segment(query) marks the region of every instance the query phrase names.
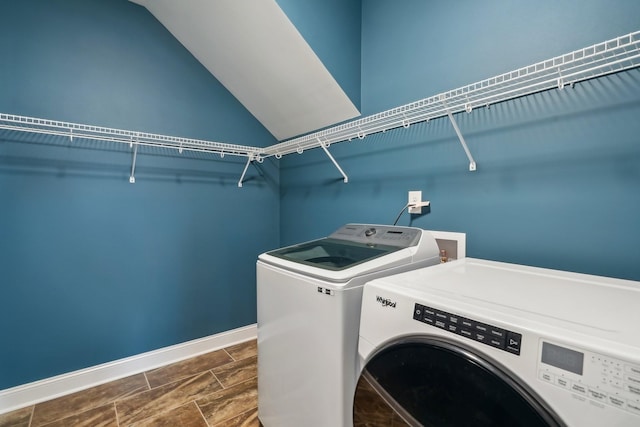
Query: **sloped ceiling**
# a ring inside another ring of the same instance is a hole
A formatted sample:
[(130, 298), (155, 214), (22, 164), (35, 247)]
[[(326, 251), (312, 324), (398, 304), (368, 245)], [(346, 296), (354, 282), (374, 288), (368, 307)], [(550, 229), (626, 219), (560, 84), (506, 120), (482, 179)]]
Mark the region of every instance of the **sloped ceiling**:
[(280, 141), (359, 116), (359, 112), (355, 106), (274, 0), (129, 0), (147, 8), (276, 138)]

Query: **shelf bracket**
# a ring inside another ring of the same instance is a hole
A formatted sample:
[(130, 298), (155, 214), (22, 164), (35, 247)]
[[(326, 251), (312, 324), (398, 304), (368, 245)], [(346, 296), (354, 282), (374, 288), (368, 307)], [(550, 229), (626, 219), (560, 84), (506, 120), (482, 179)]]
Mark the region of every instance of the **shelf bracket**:
[(254, 160), (254, 158), (253, 154), (250, 154), (247, 159), (244, 169), (240, 178), (238, 182), (238, 187), (242, 188), (244, 178), (247, 171), (250, 163)]
[[(440, 97), (445, 108), (447, 114), (453, 127), (464, 150), (469, 161), (469, 171), (476, 171), (476, 162), (472, 156), (464, 138), (452, 113), (448, 108), (445, 100), (443, 96)], [(467, 106), (466, 108), (470, 110)]]
[(135, 183), (135, 169), (137, 157), (138, 145), (136, 142), (134, 145), (134, 149), (133, 156), (131, 172), (129, 180), (130, 183), (133, 184)]
[(328, 144), (323, 143), (320, 139), (321, 138), (316, 138), (319, 143), (321, 148), (325, 151), (326, 154), (330, 159), (341, 174), (343, 177), (343, 181), (344, 183), (348, 183), (348, 177), (343, 170), (339, 165), (335, 159), (331, 154), (328, 149)]

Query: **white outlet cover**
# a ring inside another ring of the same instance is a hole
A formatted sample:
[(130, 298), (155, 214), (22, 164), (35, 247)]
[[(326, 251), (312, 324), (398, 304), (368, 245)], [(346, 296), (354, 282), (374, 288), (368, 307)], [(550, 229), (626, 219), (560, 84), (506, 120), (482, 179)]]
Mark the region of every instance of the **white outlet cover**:
[[(408, 194), (408, 202), (409, 204), (416, 203), (420, 203), (422, 200), (422, 191), (409, 191)], [(421, 214), (422, 212), (422, 207), (409, 207), (407, 211), (411, 214)]]

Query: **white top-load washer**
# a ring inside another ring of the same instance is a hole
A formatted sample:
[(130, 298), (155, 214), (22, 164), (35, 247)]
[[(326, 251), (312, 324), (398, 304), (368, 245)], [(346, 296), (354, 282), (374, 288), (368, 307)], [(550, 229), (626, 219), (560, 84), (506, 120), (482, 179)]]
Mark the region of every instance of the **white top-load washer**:
[(439, 263), (439, 253), (436, 241), (429, 232), (416, 228), (378, 225), (348, 224), (327, 237), (261, 254), (257, 262), (258, 377), (258, 415), (264, 427), (335, 427), (350, 426), (352, 422), (351, 412), (357, 372), (357, 348), (362, 286), (367, 281), (383, 276)]
[(354, 406), (354, 425), (365, 425), (372, 416), (388, 425), (563, 426), (589, 427), (640, 426), (640, 282), (608, 278), (468, 258), (375, 280), (364, 286), (359, 349), (362, 374), (358, 383)]

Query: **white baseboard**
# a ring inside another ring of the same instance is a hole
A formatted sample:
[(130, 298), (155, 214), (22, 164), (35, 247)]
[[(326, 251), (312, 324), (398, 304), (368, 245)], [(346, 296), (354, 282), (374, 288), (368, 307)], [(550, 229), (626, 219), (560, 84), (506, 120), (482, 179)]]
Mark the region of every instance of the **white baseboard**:
[(254, 324), (214, 335), (114, 361), (22, 385), (0, 391), (0, 414), (8, 412), (65, 395), (172, 363), (249, 340), (257, 337), (257, 325)]

